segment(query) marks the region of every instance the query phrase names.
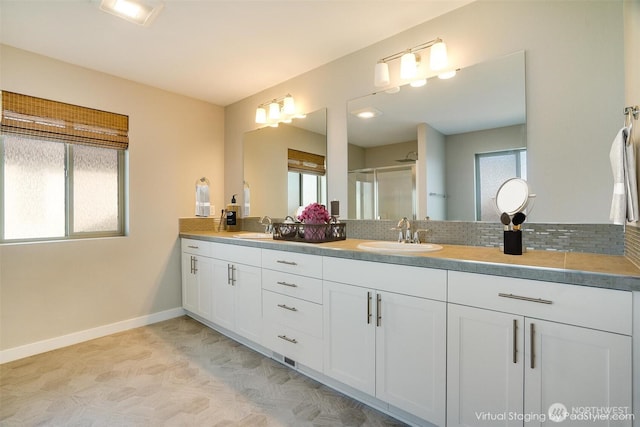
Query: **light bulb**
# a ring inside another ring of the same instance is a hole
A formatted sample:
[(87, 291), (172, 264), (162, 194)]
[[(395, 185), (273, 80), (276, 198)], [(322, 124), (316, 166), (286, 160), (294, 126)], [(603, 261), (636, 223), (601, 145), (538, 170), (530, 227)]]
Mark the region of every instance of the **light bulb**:
[(400, 77), (403, 79), (411, 79), (415, 77), (417, 73), (417, 64), (416, 57), (413, 53), (407, 52), (401, 56)]
[(274, 121), (276, 121), (280, 119), (280, 105), (275, 100), (269, 104), (269, 120)]
[(256, 111), (256, 115), (255, 122), (259, 124), (266, 124), (267, 120), (266, 111), (264, 107), (258, 107)]
[(375, 67), (375, 71), (374, 84), (377, 87), (382, 87), (386, 86), (390, 83), (389, 70), (388, 64), (384, 62), (378, 62)]
[(283, 113), (288, 116), (293, 116), (295, 113), (295, 106), (294, 99), (289, 93), (288, 95), (284, 97), (283, 104)]
[(444, 42), (440, 41), (431, 46), (430, 59), (430, 66), (432, 70), (440, 70), (446, 68), (448, 65), (448, 59), (446, 45)]

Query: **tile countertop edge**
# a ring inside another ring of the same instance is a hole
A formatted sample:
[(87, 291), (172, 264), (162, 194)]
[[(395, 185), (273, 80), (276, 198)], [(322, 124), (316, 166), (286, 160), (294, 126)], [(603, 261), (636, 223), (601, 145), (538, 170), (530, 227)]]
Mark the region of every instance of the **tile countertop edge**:
[(640, 276), (604, 273), (572, 269), (516, 264), (511, 264), (474, 260), (433, 257), (422, 255), (405, 255), (387, 254), (323, 246), (319, 244), (278, 241), (263, 239), (242, 239), (209, 232), (180, 232), (179, 237), (243, 246), (302, 253), (365, 261), (369, 261), (403, 265), (474, 273), (569, 284), (627, 291), (640, 291)]

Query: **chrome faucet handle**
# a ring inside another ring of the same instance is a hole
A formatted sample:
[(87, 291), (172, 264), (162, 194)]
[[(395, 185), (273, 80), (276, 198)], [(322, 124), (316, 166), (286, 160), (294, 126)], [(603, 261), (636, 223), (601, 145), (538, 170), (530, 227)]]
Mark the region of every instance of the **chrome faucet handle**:
[[(415, 243), (419, 244), (420, 243), (426, 243), (427, 241), (427, 234), (431, 231), (428, 229), (418, 229), (416, 230), (415, 230), (413, 238)], [(421, 237), (421, 235), (424, 235), (424, 238)]]
[(264, 226), (265, 226), (265, 233), (271, 234), (273, 231), (272, 219), (268, 216), (264, 215), (266, 216), (261, 217), (258, 223)]

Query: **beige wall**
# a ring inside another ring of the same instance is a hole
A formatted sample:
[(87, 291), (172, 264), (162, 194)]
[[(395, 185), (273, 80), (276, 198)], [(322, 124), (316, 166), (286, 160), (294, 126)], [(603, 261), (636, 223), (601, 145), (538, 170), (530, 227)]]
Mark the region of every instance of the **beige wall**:
[(178, 233), (178, 217), (193, 216), (196, 179), (205, 175), (211, 180), (213, 203), (220, 207), (223, 202), (223, 133), (224, 111), (219, 107), (5, 46), (0, 46), (0, 89), (126, 114), (130, 120), (129, 179), (129, 233), (128, 237), (29, 244), (0, 245), (0, 350), (7, 349), (181, 307), (180, 267)]
[(373, 92), (373, 69), (377, 59), (439, 36), (447, 42), (452, 64), (463, 67), (522, 50), (526, 52), (527, 106), (527, 144), (529, 152), (529, 180), (538, 197), (531, 220), (541, 222), (607, 223), (612, 183), (608, 153), (613, 137), (621, 125), (624, 100), (624, 67), (623, 6), (621, 1), (480, 1), (473, 3), (250, 97), (226, 108), (225, 127), (225, 193), (229, 195), (242, 184), (242, 133), (257, 127), (253, 122), (256, 106), (264, 100), (291, 93), (306, 112), (327, 106), (329, 198), (347, 202), (347, 100)]

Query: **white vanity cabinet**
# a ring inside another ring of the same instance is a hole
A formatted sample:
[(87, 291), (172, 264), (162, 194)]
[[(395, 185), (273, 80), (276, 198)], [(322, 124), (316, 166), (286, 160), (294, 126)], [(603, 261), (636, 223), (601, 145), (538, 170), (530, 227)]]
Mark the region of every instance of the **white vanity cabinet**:
[[(447, 422), (447, 426), (523, 426), (527, 416), (531, 419), (525, 425), (557, 425), (549, 417), (549, 406), (558, 403), (564, 405), (570, 414), (575, 409), (586, 408), (619, 409), (631, 411), (631, 348), (632, 296), (629, 292), (449, 271), (448, 285)], [(562, 425), (631, 426), (631, 420), (622, 422), (571, 420), (569, 415)]]
[(373, 396), (391, 405), (389, 411), (395, 407), (442, 427), (445, 423), (446, 366), (446, 271), (379, 263), (325, 257), (323, 261), (324, 357), (324, 374), (349, 386)]
[(213, 261), (211, 257), (212, 248), (210, 242), (188, 239), (182, 239), (181, 244), (182, 254), (181, 258), (182, 278), (182, 304), (184, 309), (201, 317), (207, 320), (211, 320), (212, 312), (213, 272)]
[(212, 312), (210, 320), (214, 323), (256, 343), (260, 343), (262, 331), (261, 273), (260, 265), (261, 250), (257, 248), (216, 243), (212, 243)]
[(262, 254), (262, 307), (264, 322), (262, 342), (264, 346), (285, 357), (287, 361), (307, 366), (319, 372), (323, 369), (322, 349), (323, 339), (322, 283), (322, 257), (283, 251), (263, 249)]

